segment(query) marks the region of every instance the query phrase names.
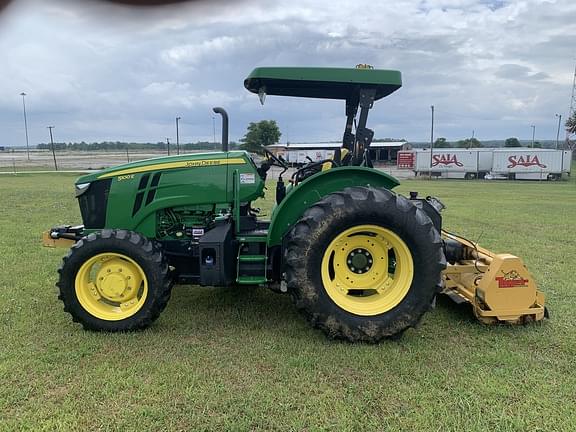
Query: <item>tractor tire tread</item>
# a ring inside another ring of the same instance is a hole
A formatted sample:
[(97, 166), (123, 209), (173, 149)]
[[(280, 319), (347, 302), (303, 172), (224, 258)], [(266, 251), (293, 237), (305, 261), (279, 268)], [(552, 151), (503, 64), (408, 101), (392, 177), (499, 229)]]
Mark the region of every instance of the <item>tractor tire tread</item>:
[[(59, 279), (56, 285), (59, 290), (58, 298), (64, 303), (64, 311), (71, 315), (73, 322), (79, 322), (86, 330), (115, 332), (124, 331), (140, 330), (148, 327), (156, 320), (167, 305), (170, 298), (174, 281), (166, 259), (159, 244), (133, 231), (117, 229), (105, 229), (97, 233), (92, 233), (84, 237), (74, 244), (63, 258), (62, 263), (58, 271)], [(105, 252), (106, 246), (115, 249), (120, 249), (122, 254), (129, 255), (133, 253), (138, 255), (139, 264), (146, 273), (148, 281), (148, 297), (142, 308), (132, 316), (118, 321), (105, 321), (92, 316), (82, 308), (75, 295), (75, 279), (77, 271), (85, 260), (95, 254)]]
[[(330, 194), (309, 208), (288, 233), (284, 259), (287, 286), (296, 306), (307, 318), (313, 326), (320, 329), (331, 338), (375, 343), (385, 338), (398, 338), (409, 328), (417, 325), (425, 312), (429, 311), (436, 294), (441, 290), (441, 272), (446, 266), (440, 235), (429, 217), (407, 199), (386, 189), (367, 187), (350, 187), (341, 191)], [(421, 244), (423, 267), (429, 273), (424, 279), (426, 286), (422, 298), (411, 298), (407, 307), (394, 309), (382, 315), (394, 315), (392, 320), (381, 319), (370, 317), (355, 318), (333, 304), (326, 302), (327, 295), (322, 285), (318, 267), (311, 268), (310, 262), (318, 262), (318, 240), (325, 241), (323, 236), (331, 229), (330, 225), (354, 218), (355, 211), (372, 218), (384, 213), (393, 214), (395, 224), (405, 227), (410, 227), (412, 237), (417, 239)]]

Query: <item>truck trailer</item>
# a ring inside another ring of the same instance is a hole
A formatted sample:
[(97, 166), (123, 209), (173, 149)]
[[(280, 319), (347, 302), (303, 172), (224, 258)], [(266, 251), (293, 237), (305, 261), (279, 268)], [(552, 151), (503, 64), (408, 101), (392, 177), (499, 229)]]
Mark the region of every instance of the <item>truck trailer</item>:
[(570, 174), (572, 158), (572, 151), (566, 150), (543, 149), (531, 148), (515, 148), (513, 149), (494, 149), (491, 173), (496, 179), (498, 176), (510, 179), (527, 180), (550, 180), (554, 181), (562, 178), (563, 174)]
[(435, 176), (459, 179), (469, 179), (482, 178), (491, 171), (492, 157), (492, 149), (477, 148), (475, 149), (443, 149), (434, 149), (431, 156), (430, 149), (416, 149), (414, 171), (418, 175), (427, 175), (430, 173)]

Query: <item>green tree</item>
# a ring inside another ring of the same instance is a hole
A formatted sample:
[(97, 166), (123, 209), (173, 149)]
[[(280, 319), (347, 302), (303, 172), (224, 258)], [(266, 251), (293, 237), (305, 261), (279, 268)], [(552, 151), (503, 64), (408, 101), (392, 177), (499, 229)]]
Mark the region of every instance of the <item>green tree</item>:
[(251, 122), (248, 127), (245, 135), (241, 140), (241, 148), (248, 151), (257, 152), (261, 152), (263, 146), (267, 146), (278, 142), (281, 136), (281, 133), (275, 120), (264, 120), (257, 123)]
[(566, 138), (566, 145), (568, 149), (572, 150), (576, 150), (576, 141), (574, 140), (570, 140), (570, 135), (576, 134), (576, 111), (574, 111), (571, 116), (567, 119), (565, 123), (566, 131), (568, 135)]
[(456, 147), (459, 148), (464, 148), (468, 149), (473, 148), (478, 148), (483, 147), (483, 146), (480, 141), (475, 138), (466, 138), (468, 139), (460, 140), (456, 143)]
[(521, 145), (518, 139), (514, 137), (510, 137), (512, 138), (508, 138), (505, 140), (504, 147), (521, 147)]
[(451, 146), (451, 144), (443, 137), (439, 137), (434, 143), (434, 148), (450, 148)]
[(566, 131), (570, 134), (576, 134), (576, 111), (574, 111), (571, 116), (567, 119), (565, 123)]

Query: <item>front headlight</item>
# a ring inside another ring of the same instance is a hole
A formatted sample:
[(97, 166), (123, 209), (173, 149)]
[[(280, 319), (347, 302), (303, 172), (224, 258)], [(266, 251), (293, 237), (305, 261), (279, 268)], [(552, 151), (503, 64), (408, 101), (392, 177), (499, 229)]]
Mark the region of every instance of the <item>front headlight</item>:
[(76, 184), (75, 187), (76, 188), (75, 192), (75, 196), (78, 197), (85, 193), (88, 189), (90, 185), (90, 183), (83, 183), (81, 184)]

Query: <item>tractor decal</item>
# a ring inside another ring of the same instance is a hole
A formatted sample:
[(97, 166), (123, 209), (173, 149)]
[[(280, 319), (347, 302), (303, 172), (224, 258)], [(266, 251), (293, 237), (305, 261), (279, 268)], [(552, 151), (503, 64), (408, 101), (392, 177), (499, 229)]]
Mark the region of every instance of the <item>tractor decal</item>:
[(548, 167), (540, 162), (537, 155), (532, 156), (528, 154), (525, 158), (524, 156), (511, 155), (507, 160), (511, 163), (506, 168), (513, 168), (519, 165), (524, 167), (537, 166), (541, 168), (545, 168)]
[(152, 171), (171, 169), (186, 168), (208, 167), (212, 166), (225, 165), (246, 164), (246, 161), (242, 158), (229, 158), (225, 159), (213, 159), (193, 160), (168, 162), (132, 168), (122, 169), (122, 170), (105, 173), (99, 176), (98, 179), (113, 177)]
[(516, 270), (512, 270), (508, 272), (502, 271), (503, 276), (499, 276), (495, 278), (498, 282), (499, 289), (500, 288), (527, 287), (528, 280), (523, 278)]
[(463, 163), (459, 162), (456, 154), (452, 155), (448, 153), (449, 154), (433, 155), (433, 157), (432, 166), (443, 165), (447, 166), (454, 165), (459, 167), (463, 167)]

